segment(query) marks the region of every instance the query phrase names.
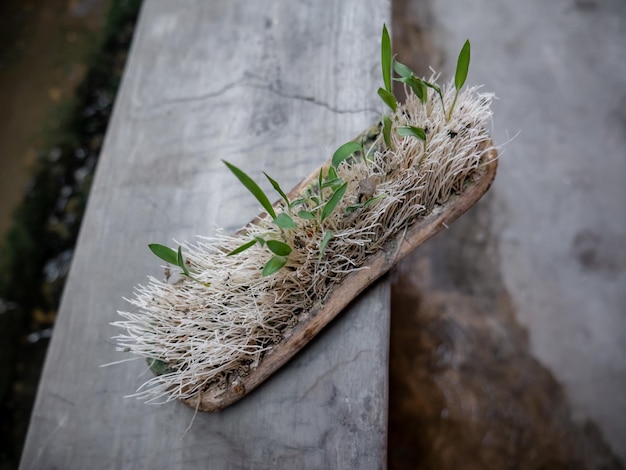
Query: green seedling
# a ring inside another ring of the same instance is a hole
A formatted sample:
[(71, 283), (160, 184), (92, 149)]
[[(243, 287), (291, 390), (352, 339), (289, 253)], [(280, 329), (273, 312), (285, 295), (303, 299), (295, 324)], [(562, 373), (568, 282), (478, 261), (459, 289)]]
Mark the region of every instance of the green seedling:
[(397, 134), (402, 137), (414, 137), (424, 142), (426, 141), (426, 134), (424, 129), (419, 127), (411, 126), (403, 126), (396, 129)]
[(298, 216), (303, 219), (306, 220), (315, 220), (316, 218), (315, 214), (312, 211), (302, 210), (298, 212)]
[(469, 40), (466, 40), (459, 54), (455, 76), (455, 88), (456, 90), (452, 105), (447, 116), (447, 121), (449, 122), (457, 100), (458, 95), (466, 80), (469, 68), (471, 48)]
[[(347, 189), (347, 183), (337, 175), (337, 169), (341, 163), (360, 151), (363, 155), (364, 162), (367, 162), (363, 142), (347, 142), (338, 148), (333, 155), (326, 177), (321, 168), (318, 176), (317, 189), (307, 188), (307, 196), (291, 201), (278, 182), (264, 172), (266, 178), (283, 200), (288, 213), (282, 212), (277, 214), (267, 195), (253, 179), (240, 169), (225, 161), (223, 162), (257, 200), (271, 217), (273, 222), (281, 231), (297, 229), (298, 225), (290, 214), (296, 206), (306, 206), (297, 212), (298, 217), (304, 220), (315, 220), (317, 227), (321, 229), (323, 223), (333, 212), (344, 196)], [(455, 79), (455, 87), (456, 91), (452, 105), (446, 114), (442, 90), (436, 85), (420, 78), (407, 66), (398, 61), (392, 56), (391, 41), (386, 25), (383, 25), (381, 44), (381, 62), (384, 88), (379, 88), (378, 94), (394, 113), (397, 111), (397, 100), (392, 90), (392, 80), (401, 82), (409, 86), (422, 103), (428, 102), (428, 88), (433, 89), (439, 96), (447, 122), (451, 118), (460, 90), (464, 86), (468, 73), (470, 58), (470, 42), (466, 41), (458, 57)], [(230, 256), (241, 253), (258, 243), (266, 247), (273, 255), (263, 268), (263, 277), (275, 273), (285, 265), (292, 249), (285, 241), (269, 240), (257, 236), (226, 254)], [(185, 276), (206, 285), (191, 275), (183, 257), (181, 247), (176, 251), (160, 244), (150, 244), (150, 248), (154, 254), (163, 260), (180, 268)], [(414, 137), (425, 143), (427, 138), (425, 129), (410, 125), (398, 127), (395, 132), (402, 137)], [(393, 123), (389, 116), (382, 115), (382, 131), (385, 145), (392, 150), (391, 134)], [(367, 207), (380, 199), (383, 194), (358, 204), (348, 206), (345, 211), (350, 213)], [(320, 260), (332, 235), (332, 231), (325, 230), (320, 245)], [(324, 189), (330, 189), (333, 193), (327, 201), (324, 196)], [(392, 79), (392, 70), (399, 76)]]
[(354, 212), (359, 209), (365, 208), (371, 205), (377, 201), (385, 197), (385, 196), (386, 195), (382, 194), (375, 197), (371, 198), (364, 202), (348, 206), (346, 209), (346, 213), (350, 213)]
[(382, 116), (383, 128), (383, 138), (385, 143), (388, 148), (393, 150), (393, 148), (391, 138), (391, 132), (392, 124), (391, 120), (388, 116), (384, 115)]
[(391, 71), (392, 67), (392, 55), (391, 42), (389, 34), (385, 24), (383, 26), (381, 45), (381, 63), (384, 88), (378, 88), (378, 94), (385, 103), (395, 112), (397, 108), (397, 101), (392, 89)]
[(273, 274), (277, 272), (286, 265), (287, 261), (287, 257), (279, 256), (274, 256), (266, 263), (262, 271), (262, 276), (268, 276)]
[[(157, 377), (150, 379), (138, 396), (154, 401), (180, 398), (200, 409), (215, 411), (231, 402), (218, 399), (213, 409), (214, 390), (219, 397), (233, 394), (223, 392), (224, 379), (237, 391), (274, 371), (276, 364), (262, 362), (265, 351), (278, 337), (277, 352), (293, 323), (312, 321), (307, 312), (332, 316), (334, 288), (353, 281), (359, 289), (384, 270), (388, 264), (377, 267), (367, 262), (373, 257), (398, 253), (398, 244), (420, 239), (421, 227), (416, 219), (429, 216), (460, 193), (459, 189), (478, 176), (493, 177), (494, 166), (486, 173), (475, 173), (487, 159), (482, 157), (491, 143), (486, 129), (491, 118), (491, 95), (460, 92), (469, 74), (470, 44), (465, 42), (458, 59), (453, 90), (451, 84), (442, 88), (416, 76), (413, 70), (393, 58), (389, 33), (384, 25), (382, 33), (381, 57), (383, 84), (377, 93), (394, 112), (383, 115), (379, 123), (362, 133), (361, 139), (343, 144), (334, 152), (331, 162), (311, 178), (299, 194), (285, 192), (276, 180), (264, 175), (281, 198), (273, 207), (268, 196), (251, 177), (230, 163), (224, 163), (267, 212), (233, 236), (216, 236), (185, 251), (152, 243), (149, 248), (158, 257), (181, 270), (181, 275), (199, 282), (194, 276), (216, 278), (208, 299), (200, 289), (189, 289), (189, 282), (171, 287), (151, 279), (148, 288), (140, 289), (131, 303), (142, 312), (121, 312), (125, 320), (116, 324), (126, 329), (126, 333), (117, 337), (119, 347), (147, 358)], [(453, 115), (460, 122), (471, 122), (477, 132), (466, 132), (453, 141), (457, 134), (448, 123)], [(403, 105), (393, 94), (393, 81), (404, 83), (409, 102)], [(424, 158), (432, 158), (433, 170), (425, 171), (419, 165)], [(366, 267), (375, 269), (366, 276), (346, 277)], [(260, 276), (272, 276), (286, 266), (283, 278), (258, 280)], [(425, 152), (432, 142), (438, 143), (437, 152)], [(246, 252), (247, 260), (227, 258)], [(344, 292), (335, 297), (343, 305)], [(491, 182), (483, 179), (477, 189)], [(467, 201), (475, 202), (475, 192)], [(296, 344), (290, 339), (285, 348)], [(252, 361), (260, 367), (249, 367)]]
[(324, 177), (323, 172), (323, 168), (320, 168), (320, 170), (318, 174), (318, 191), (321, 198), (323, 195), (323, 184), (325, 180)]
[(335, 180), (339, 179), (338, 175), (335, 168), (335, 167), (330, 166), (332, 167), (329, 167), (327, 175), (327, 180)]
[(235, 166), (223, 160), (224, 163), (239, 180), (253, 195), (261, 205), (274, 220), (277, 217), (274, 209), (267, 196), (254, 180), (241, 170)]
[(292, 248), (287, 243), (277, 240), (266, 240), (261, 237), (257, 236), (251, 240), (233, 250), (226, 255), (230, 256), (238, 254), (250, 248), (258, 243), (261, 247), (265, 246), (273, 255), (265, 265), (262, 272), (262, 276), (267, 276), (273, 274), (282, 268), (288, 262), (288, 255), (292, 252)]
[(427, 140), (426, 131), (422, 128), (414, 126), (404, 126), (398, 128), (397, 131), (398, 135), (405, 137), (414, 137), (423, 142), (422, 150), (422, 154), (418, 161), (418, 166), (423, 161), (426, 156), (426, 138)]
[(334, 191), (344, 183), (344, 180), (337, 175), (335, 168), (331, 166), (328, 170), (327, 176), (322, 183), (321, 189), (330, 188)]
[(266, 240), (256, 235), (253, 239), (233, 250), (226, 255), (229, 256), (238, 254), (250, 248), (258, 243), (261, 246), (266, 246), (267, 248), (273, 255), (265, 265), (262, 272), (262, 276), (267, 276), (273, 274), (285, 266), (288, 260), (288, 255), (292, 252), (292, 248), (286, 243), (276, 240)]
[(328, 230), (324, 232), (319, 248), (319, 254), (318, 261), (321, 261), (328, 243), (333, 236), (333, 232), (330, 230)]
[(291, 216), (285, 213), (280, 213), (273, 221), (276, 225), (282, 229), (294, 229), (298, 227), (298, 226)]
[(158, 257), (164, 261), (168, 263), (173, 265), (178, 266), (178, 259), (177, 252), (170, 248), (166, 246), (158, 244), (150, 244), (149, 249)]
[(166, 246), (158, 244), (149, 244), (149, 249), (159, 258), (168, 263), (179, 267), (182, 271), (184, 275), (190, 279), (203, 285), (208, 288), (210, 284), (201, 281), (192, 275), (191, 274), (183, 257), (181, 245), (176, 252), (174, 250)]
[(445, 115), (445, 105), (441, 88), (435, 84), (432, 83), (427, 81), (423, 80), (423, 84), (427, 87), (433, 89), (438, 95), (440, 99), (443, 110)]
[(348, 183), (343, 183), (333, 194), (326, 204), (324, 205), (321, 216), (321, 220), (322, 222), (330, 216), (339, 202), (340, 202), (344, 195), (347, 189)]
[(458, 57), (455, 75), (455, 86), (456, 92), (450, 109), (446, 112), (441, 88), (434, 84), (425, 80), (418, 78), (410, 68), (394, 59), (393, 64), (393, 69), (399, 77), (394, 80), (407, 84), (424, 104), (427, 102), (427, 88), (433, 89), (439, 97), (446, 117), (446, 121), (449, 122), (453, 113), (460, 90), (464, 85), (467, 78), (469, 68), (471, 47), (469, 40), (466, 40), (462, 48)]
[[(258, 241), (256, 238), (245, 243), (233, 250), (228, 253), (227, 256), (230, 256), (238, 254), (250, 248), (255, 245)], [(263, 243), (265, 242), (263, 239)]]
[(385, 90), (392, 94), (391, 67), (392, 59), (392, 55), (391, 42), (389, 34), (385, 23), (383, 27), (381, 43), (381, 58), (382, 74), (385, 87)]
[[(393, 59), (393, 63), (392, 67), (394, 71), (398, 74), (398, 76), (402, 78), (406, 78), (415, 77), (414, 71), (407, 66), (401, 63), (394, 57)], [(395, 77), (394, 80), (401, 81)]]
[[(225, 161), (224, 162), (231, 171), (252, 194), (272, 218), (274, 224), (281, 230), (287, 230), (296, 229), (298, 226), (290, 215), (284, 212), (277, 214), (268, 197), (253, 179), (244, 172), (235, 166)], [(262, 246), (266, 246), (269, 251), (274, 255), (265, 265), (262, 272), (263, 277), (273, 274), (285, 266), (292, 249), (287, 243), (276, 240), (265, 240), (261, 237), (257, 236), (228, 253), (227, 256), (230, 256), (241, 253), (258, 243)], [(265, 173), (264, 174), (272, 186), (279, 194), (285, 203), (289, 212), (294, 205), (280, 186), (278, 182)]]
[(287, 244), (283, 242), (275, 240), (266, 240), (266, 246), (274, 255), (265, 265), (262, 272), (262, 276), (267, 276), (273, 274), (285, 266), (288, 260), (288, 255), (292, 252), (292, 248)]
[(408, 85), (413, 91), (423, 104), (428, 101), (428, 96), (427, 87), (421, 79), (415, 76), (414, 72), (410, 68), (394, 59), (393, 66), (394, 71), (399, 75), (399, 78), (394, 78), (394, 80)]
[[(337, 205), (341, 200), (347, 188), (347, 183), (337, 175), (335, 168), (331, 166), (324, 178), (323, 167), (319, 172), (316, 184), (308, 187), (305, 191), (306, 197), (302, 204), (307, 208), (299, 211), (298, 216), (303, 219), (308, 220), (315, 220), (319, 226), (331, 215)], [(332, 192), (331, 196), (326, 201), (325, 189), (330, 189)]]
[(278, 182), (271, 178), (268, 174), (264, 172), (264, 174), (272, 186), (279, 194), (283, 199), (285, 202), (286, 206), (290, 211), (293, 203), (289, 201), (289, 199), (285, 192), (283, 191)]
[(407, 66), (394, 59), (393, 70), (400, 76), (393, 79), (397, 81), (408, 84), (422, 103), (426, 103), (428, 100), (428, 95), (427, 88), (433, 89), (438, 95), (445, 113), (445, 106), (442, 91), (440, 87), (423, 79), (417, 77), (413, 71)]
[[(348, 158), (356, 152), (362, 150), (362, 145), (356, 142), (347, 142), (338, 148), (333, 155), (332, 160), (332, 166), (329, 170), (329, 173), (332, 167), (333, 172), (337, 167), (338, 169), (339, 164)], [(335, 173), (335, 179), (336, 177), (336, 171)]]
[(387, 104), (392, 110), (395, 113), (397, 109), (397, 101), (394, 94), (382, 88), (378, 88), (378, 94), (385, 104)]
[(266, 244), (269, 250), (273, 253), (278, 256), (282, 256), (286, 257), (291, 253), (292, 249), (289, 245), (283, 242), (275, 240), (266, 240)]

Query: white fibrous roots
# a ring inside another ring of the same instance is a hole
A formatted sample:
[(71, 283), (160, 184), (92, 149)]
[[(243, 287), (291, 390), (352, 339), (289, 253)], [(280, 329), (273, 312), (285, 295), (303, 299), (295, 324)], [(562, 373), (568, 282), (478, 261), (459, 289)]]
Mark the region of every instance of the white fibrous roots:
[[(150, 277), (147, 285), (138, 287), (129, 302), (136, 308), (119, 314), (125, 319), (114, 323), (125, 332), (115, 337), (118, 349), (146, 358), (156, 375), (143, 384), (134, 395), (148, 402), (165, 402), (175, 399), (189, 399), (210, 388), (221, 389), (260, 365), (266, 352), (277, 345), (288, 331), (300, 321), (305, 321), (310, 310), (323, 304), (325, 296), (349, 274), (366, 266), (366, 260), (422, 217), (457, 194), (469, 183), (481, 163), (481, 157), (492, 148), (489, 134), (492, 94), (481, 93), (475, 86), (460, 93), (453, 114), (448, 122), (438, 94), (429, 89), (429, 100), (424, 104), (407, 88), (407, 99), (390, 118), (392, 122), (391, 147), (386, 146), (379, 126), (362, 135), (371, 140), (365, 158), (351, 158), (338, 165), (337, 173), (348, 185), (346, 193), (333, 212), (323, 223), (299, 217), (297, 210), (289, 212), (298, 228), (286, 230), (278, 228), (267, 215), (231, 237), (220, 234), (182, 245), (188, 268), (196, 280), (182, 276), (175, 282)], [(226, 254), (256, 236), (283, 241), (292, 248), (285, 266), (272, 275), (262, 276), (261, 268), (272, 255), (265, 247), (258, 244), (233, 257)], [(402, 126), (416, 126), (426, 131), (426, 142), (414, 137), (402, 137), (392, 130)], [(454, 99), (455, 87), (450, 84), (442, 91), (447, 110)], [(334, 234), (319, 256), (323, 235), (328, 231)], [(349, 208), (369, 198), (377, 199), (365, 207)], [(288, 212), (284, 206), (277, 206), (277, 212)]]

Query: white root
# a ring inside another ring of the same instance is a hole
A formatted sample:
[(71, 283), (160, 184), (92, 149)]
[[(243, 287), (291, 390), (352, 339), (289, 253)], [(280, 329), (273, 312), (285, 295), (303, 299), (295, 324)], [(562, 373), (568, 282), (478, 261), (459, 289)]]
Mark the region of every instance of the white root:
[[(299, 228), (284, 231), (285, 240), (293, 249), (285, 268), (270, 276), (261, 277), (261, 269), (271, 255), (258, 244), (236, 256), (225, 255), (257, 234), (280, 240), (282, 235), (268, 217), (235, 236), (220, 235), (200, 239), (196, 244), (183, 244), (183, 251), (190, 264), (189, 269), (199, 281), (209, 283), (210, 287), (183, 277), (181, 282), (170, 284), (151, 277), (146, 286), (138, 286), (130, 303), (136, 308), (131, 312), (119, 312), (123, 319), (112, 324), (125, 331), (114, 338), (119, 351), (129, 351), (136, 355), (156, 361), (163, 368), (162, 373), (145, 382), (133, 396), (152, 403), (191, 398), (210, 387), (224, 390), (228, 382), (259, 366), (265, 352), (278, 344), (286, 331), (305, 317), (314, 305), (321, 303), (331, 288), (351, 272), (361, 269), (367, 257), (376, 252), (389, 240), (401, 233), (414, 221), (462, 190), (477, 168), (490, 140), (487, 127), (491, 120), (490, 105), (494, 95), (481, 93), (475, 86), (460, 93), (451, 120), (447, 122), (439, 97), (430, 90), (429, 102), (423, 105), (409, 89), (406, 104), (400, 106), (392, 119), (394, 127), (410, 125), (427, 129), (427, 143), (412, 137), (403, 138), (392, 132), (393, 151), (379, 142), (368, 163), (360, 159), (339, 164), (338, 175), (349, 184), (346, 194), (333, 213), (324, 223), (324, 229), (333, 230), (333, 235), (320, 260), (319, 247), (324, 232), (311, 221), (293, 216)], [(385, 196), (368, 206), (348, 214), (345, 209), (356, 202), (359, 192), (359, 181), (375, 176), (377, 183), (374, 196)], [(456, 91), (451, 84), (444, 88), (444, 101), (448, 109)]]

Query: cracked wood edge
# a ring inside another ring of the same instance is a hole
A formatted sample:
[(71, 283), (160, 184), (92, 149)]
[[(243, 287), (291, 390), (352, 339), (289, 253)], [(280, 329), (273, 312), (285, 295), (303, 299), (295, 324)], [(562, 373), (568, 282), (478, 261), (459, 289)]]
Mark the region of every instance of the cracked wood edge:
[[(489, 189), (495, 177), (498, 162), (496, 149), (491, 147), (483, 156), (477, 172), (477, 180), (473, 182), (459, 195), (452, 197), (446, 204), (437, 206), (429, 213), (412, 224), (404, 233), (400, 233), (380, 250), (368, 258), (362, 269), (348, 275), (341, 284), (332, 289), (323, 301), (321, 307), (317, 307), (302, 316), (297, 325), (286, 331), (283, 340), (273, 348), (266, 352), (258, 367), (229, 384), (226, 391), (217, 391), (210, 389), (196, 396), (182, 401), (187, 405), (200, 411), (213, 412), (218, 411), (238, 401), (256, 388), (287, 362), (329, 323), (353, 300), (370, 285), (420, 245), (443, 229), (472, 207)], [(306, 186), (317, 179), (319, 167), (311, 175), (300, 183), (289, 193), (290, 197), (301, 192)], [(326, 162), (323, 167), (329, 166), (331, 162)], [(253, 222), (259, 220), (260, 215)]]

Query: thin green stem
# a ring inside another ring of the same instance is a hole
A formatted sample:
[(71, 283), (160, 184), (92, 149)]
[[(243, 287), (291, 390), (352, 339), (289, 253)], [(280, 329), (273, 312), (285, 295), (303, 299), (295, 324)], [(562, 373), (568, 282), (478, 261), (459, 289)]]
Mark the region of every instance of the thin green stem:
[[(451, 118), (459, 93), (459, 90), (457, 89), (455, 93), (454, 99), (449, 111), (447, 115), (446, 116), (446, 122), (449, 122)], [(444, 110), (445, 112), (445, 107)]]

